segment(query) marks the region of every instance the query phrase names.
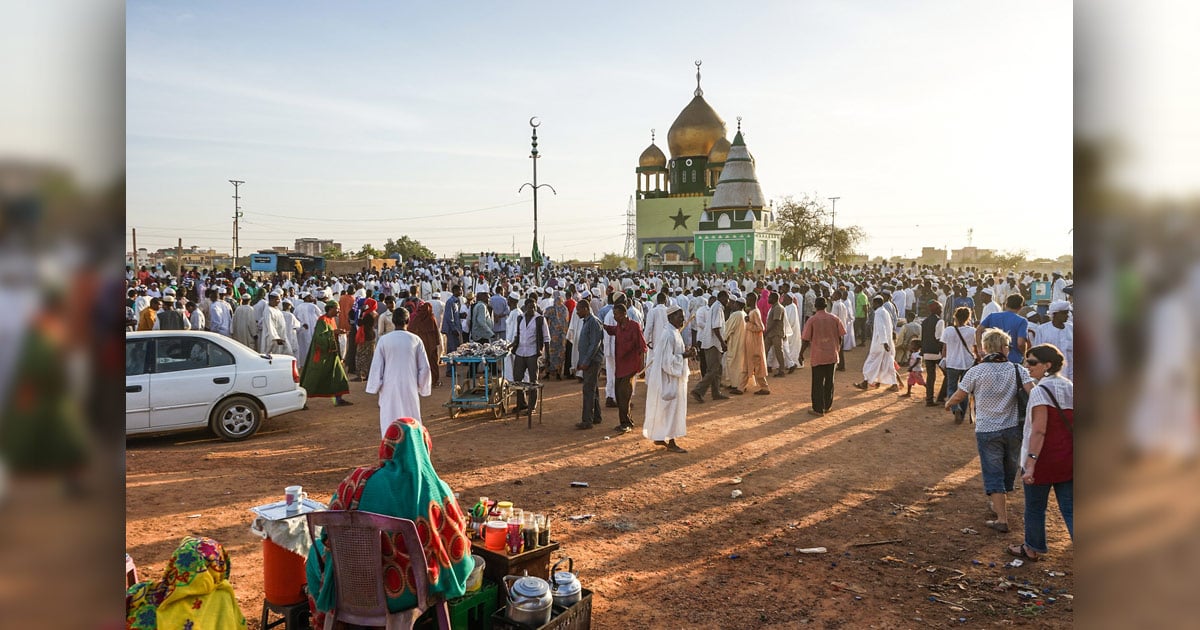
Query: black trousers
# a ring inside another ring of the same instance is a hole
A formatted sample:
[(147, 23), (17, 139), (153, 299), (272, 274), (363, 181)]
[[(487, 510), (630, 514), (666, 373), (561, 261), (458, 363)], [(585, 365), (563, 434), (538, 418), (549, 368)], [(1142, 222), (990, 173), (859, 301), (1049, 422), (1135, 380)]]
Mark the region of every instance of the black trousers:
[(594, 357), (583, 372), (582, 395), (583, 401), (581, 421), (597, 423), (601, 420), (601, 410), (599, 399), (598, 376), (603, 363), (603, 355), (597, 352), (597, 357)]
[(631, 375), (623, 377), (618, 377), (615, 382), (615, 393), (619, 416), (620, 425), (632, 427), (634, 424), (631, 418), (631, 401), (633, 393), (633, 379), (635, 375)]
[(811, 387), (812, 409), (823, 414), (831, 409), (833, 400), (835, 364), (816, 365), (812, 366), (812, 383)]
[[(523, 381), (531, 383), (538, 383), (538, 355), (528, 357), (516, 356), (513, 357), (513, 377), (515, 381)], [(517, 390), (517, 404), (518, 408), (535, 407), (537, 399), (537, 393), (535, 389), (530, 392), (529, 399), (527, 405), (524, 391)]]
[(571, 341), (566, 341), (565, 346), (563, 369), (562, 374), (563, 378), (571, 378), (573, 375), (573, 368), (571, 359), (573, 347)]
[[(934, 392), (937, 388), (938, 374), (939, 367), (938, 366), (939, 361), (928, 360), (924, 360), (924, 364), (926, 375), (926, 401), (931, 403), (934, 399)], [(946, 386), (945, 379), (943, 379), (942, 387), (944, 392)]]

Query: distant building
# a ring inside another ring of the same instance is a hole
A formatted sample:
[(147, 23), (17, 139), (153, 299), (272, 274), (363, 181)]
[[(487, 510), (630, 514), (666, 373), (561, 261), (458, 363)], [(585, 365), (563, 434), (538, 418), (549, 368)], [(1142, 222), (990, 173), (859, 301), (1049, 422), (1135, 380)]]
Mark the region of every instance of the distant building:
[(917, 261), (919, 265), (923, 265), (936, 266), (940, 267), (946, 265), (948, 261), (947, 251), (943, 248), (923, 247), (922, 252)]
[[(334, 242), (330, 239), (306, 238), (295, 239), (293, 251), (310, 256), (320, 256), (327, 250), (332, 249), (338, 252), (342, 252), (342, 244)], [(288, 248), (283, 248), (282, 251), (286, 252)], [(279, 250), (279, 248), (274, 249)]]
[(961, 249), (951, 250), (951, 259), (955, 265), (969, 264), (985, 262), (992, 260), (995, 254), (995, 250), (991, 249), (982, 249), (974, 247), (965, 247)]

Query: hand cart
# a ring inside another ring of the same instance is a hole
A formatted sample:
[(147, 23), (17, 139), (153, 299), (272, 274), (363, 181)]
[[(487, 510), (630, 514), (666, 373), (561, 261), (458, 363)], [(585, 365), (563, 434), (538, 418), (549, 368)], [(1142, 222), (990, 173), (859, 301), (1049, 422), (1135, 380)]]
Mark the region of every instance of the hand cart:
[(507, 409), (513, 406), (509, 401), (516, 392), (503, 375), (503, 361), (508, 355), (498, 356), (468, 356), (460, 357), (442, 356), (439, 362), (449, 366), (451, 379), (451, 399), (443, 405), (448, 409), (451, 418), (456, 418), (465, 409), (491, 409), (496, 419), (504, 417)]

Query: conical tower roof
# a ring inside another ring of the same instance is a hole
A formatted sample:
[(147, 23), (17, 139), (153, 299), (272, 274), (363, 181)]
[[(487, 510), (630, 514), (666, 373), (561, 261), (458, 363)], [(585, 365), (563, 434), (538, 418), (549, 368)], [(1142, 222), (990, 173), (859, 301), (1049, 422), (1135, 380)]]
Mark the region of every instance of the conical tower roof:
[(764, 205), (764, 198), (756, 176), (754, 164), (749, 154), (741, 131), (739, 122), (739, 129), (732, 143), (719, 180), (708, 208), (712, 209), (735, 208), (746, 208), (761, 209)]

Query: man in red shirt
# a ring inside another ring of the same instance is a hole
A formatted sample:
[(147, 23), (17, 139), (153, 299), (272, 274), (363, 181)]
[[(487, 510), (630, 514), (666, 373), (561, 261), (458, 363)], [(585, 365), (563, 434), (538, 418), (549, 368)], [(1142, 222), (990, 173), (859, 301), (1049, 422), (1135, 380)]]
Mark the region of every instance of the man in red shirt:
[(620, 433), (629, 433), (635, 425), (630, 416), (633, 387), (632, 379), (643, 369), (645, 354), (647, 348), (640, 325), (627, 317), (627, 308), (623, 302), (617, 302), (613, 307), (612, 312), (617, 324), (604, 326), (607, 333), (614, 336), (615, 374), (615, 395), (619, 416), (619, 424), (615, 430)]
[(831, 409), (833, 400), (834, 372), (842, 348), (842, 344), (846, 331), (843, 322), (837, 317), (827, 312), (827, 300), (823, 297), (817, 297), (814, 301), (815, 312), (804, 324), (802, 334), (802, 344), (799, 355), (801, 366), (806, 352), (811, 346), (812, 383), (811, 388), (812, 408), (810, 414), (822, 416)]

